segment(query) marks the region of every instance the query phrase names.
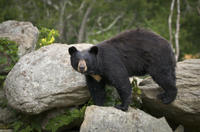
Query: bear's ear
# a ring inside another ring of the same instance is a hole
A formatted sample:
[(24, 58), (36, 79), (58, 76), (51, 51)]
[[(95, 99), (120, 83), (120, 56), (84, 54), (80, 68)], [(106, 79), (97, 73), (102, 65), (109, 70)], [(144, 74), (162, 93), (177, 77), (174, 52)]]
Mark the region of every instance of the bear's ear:
[(68, 51), (70, 55), (72, 55), (79, 50), (75, 49), (77, 48), (73, 46), (69, 48)]
[(90, 47), (92, 48), (88, 51), (91, 53), (97, 55), (98, 51), (98, 47), (96, 46), (92, 46), (94, 47)]

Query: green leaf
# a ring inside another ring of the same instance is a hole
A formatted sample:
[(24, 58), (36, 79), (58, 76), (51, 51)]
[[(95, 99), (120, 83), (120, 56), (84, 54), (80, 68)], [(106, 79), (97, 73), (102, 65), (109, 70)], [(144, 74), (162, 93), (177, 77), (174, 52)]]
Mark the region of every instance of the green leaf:
[(14, 132), (18, 132), (19, 129), (23, 126), (23, 122), (19, 121), (17, 121), (12, 124), (14, 131)]
[(59, 35), (58, 31), (53, 29), (50, 29), (42, 27), (40, 30), (39, 39), (37, 44), (37, 48), (40, 48), (44, 46), (49, 45), (55, 42), (55, 40)]
[(72, 110), (67, 110), (66, 113), (59, 115), (49, 120), (49, 121), (46, 126), (46, 129), (50, 131), (55, 132), (60, 128), (63, 126), (69, 125), (71, 123), (75, 120), (83, 120), (84, 115), (86, 107), (87, 106), (83, 106), (81, 109), (75, 108)]
[(32, 129), (29, 125), (27, 126), (26, 127), (26, 128), (19, 131), (22, 132), (32, 132), (33, 131), (33, 127)]

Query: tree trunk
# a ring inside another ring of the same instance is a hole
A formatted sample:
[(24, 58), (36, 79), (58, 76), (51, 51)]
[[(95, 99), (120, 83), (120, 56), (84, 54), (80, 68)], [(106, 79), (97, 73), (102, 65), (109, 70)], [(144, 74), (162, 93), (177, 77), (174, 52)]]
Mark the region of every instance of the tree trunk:
[(197, 6), (197, 10), (199, 17), (200, 15), (200, 8), (198, 7)]
[(180, 53), (179, 44), (179, 38), (180, 24), (180, 0), (177, 0), (177, 15), (176, 28), (175, 38), (176, 48), (176, 61), (178, 61), (179, 57), (179, 51)]
[(173, 48), (173, 39), (172, 28), (171, 24), (172, 26), (171, 22), (172, 24), (172, 19), (174, 6), (175, 0), (172, 0), (170, 10), (170, 14), (168, 20), (169, 32), (170, 42), (172, 45)]
[(78, 35), (78, 43), (79, 43), (83, 42), (85, 33), (86, 25), (89, 15), (91, 12), (93, 6), (96, 1), (97, 0), (93, 0), (87, 9), (85, 14), (84, 15), (83, 19), (81, 23), (81, 25)]
[(63, 0), (61, 1), (60, 2), (60, 9), (61, 7), (60, 12), (59, 21), (58, 28), (60, 36), (60, 40), (63, 40), (64, 38), (64, 16), (66, 5), (68, 1), (69, 0)]

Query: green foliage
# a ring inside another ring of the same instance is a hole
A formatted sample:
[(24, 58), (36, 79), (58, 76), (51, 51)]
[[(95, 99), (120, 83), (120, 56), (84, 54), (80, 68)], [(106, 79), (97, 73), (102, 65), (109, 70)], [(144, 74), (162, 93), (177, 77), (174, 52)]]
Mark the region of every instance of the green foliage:
[(15, 132), (34, 132), (32, 131), (41, 132), (42, 130), (41, 125), (41, 121), (43, 120), (40, 120), (44, 117), (41, 115), (25, 115), (20, 113), (19, 115), (18, 113), (17, 120), (15, 122), (10, 125), (10, 126), (14, 131)]
[[(107, 85), (106, 88), (106, 99), (104, 105), (107, 106), (115, 106), (117, 104), (121, 103), (121, 100), (115, 88), (111, 86)], [(136, 81), (135, 77), (131, 83), (132, 87), (132, 101), (130, 105), (131, 107), (140, 108), (142, 107), (142, 101), (141, 96), (142, 92), (138, 86), (137, 83), (137, 79)], [(144, 78), (146, 78), (145, 76)]]
[(49, 45), (53, 43), (54, 43), (55, 40), (59, 35), (58, 31), (54, 29), (50, 29), (42, 27), (40, 30), (39, 40), (38, 41), (37, 45), (37, 49), (42, 47), (43, 46)]
[[(121, 100), (115, 88), (111, 86), (107, 85), (106, 88), (106, 97), (105, 104), (103, 105), (108, 106), (115, 106), (116, 104), (120, 104), (121, 102)], [(142, 107), (142, 103), (141, 96), (142, 92), (138, 86), (137, 83), (137, 79), (136, 81), (135, 77), (131, 83), (132, 87), (132, 101), (130, 105), (131, 107), (140, 108)]]
[[(22, 130), (20, 131), (23, 132), (32, 132), (34, 130), (29, 126), (28, 126)], [(38, 131), (38, 132), (42, 132), (40, 131), (42, 130)]]
[(132, 97), (133, 100), (131, 105), (132, 107), (141, 108), (142, 104), (142, 101), (141, 96), (142, 92), (139, 88), (137, 84), (137, 80), (134, 78), (131, 84), (132, 84), (132, 89), (133, 87), (132, 93), (133, 99)]
[(0, 87), (2, 87), (7, 74), (12, 68), (14, 65), (18, 60), (19, 59), (17, 53), (18, 49), (17, 44), (13, 41), (11, 41), (6, 38), (0, 38)]
[(18, 15), (19, 11), (16, 6), (14, 6), (12, 5), (14, 1), (15, 0), (8, 0), (10, 1), (6, 0), (0, 0), (0, 19), (1, 23), (2, 21), (15, 19)]
[[(146, 28), (150, 29), (159, 34), (169, 40), (168, 23), (168, 18), (170, 11), (170, 7), (171, 1), (155, 0), (150, 1), (148, 0), (135, 0), (131, 1), (129, 0), (117, 1), (111, 0), (101, 1), (96, 1), (90, 13), (86, 24), (85, 33), (85, 38), (84, 42), (95, 43), (108, 39), (113, 36), (125, 30), (139, 27), (142, 28)], [(91, 3), (91, 0), (83, 0), (77, 1), (69, 0), (65, 6), (63, 10), (64, 0), (50, 0), (46, 1), (36, 0), (22, 0), (18, 1), (14, 0), (0, 0), (0, 22), (11, 19), (27, 21), (31, 21), (35, 25), (38, 27), (46, 27), (52, 29), (58, 29), (61, 33), (59, 39), (61, 42), (72, 43), (76, 44), (81, 23), (86, 12)], [(200, 32), (199, 27), (199, 22), (200, 18), (197, 10), (200, 6), (199, 0), (194, 0), (186, 1), (182, 0), (180, 5), (181, 9), (180, 32), (180, 42), (181, 58), (185, 54), (195, 54), (199, 53), (200, 46), (199, 45), (199, 36)], [(101, 30), (105, 29), (112, 23), (115, 18), (123, 13), (123, 17), (116, 22), (110, 29), (104, 32), (99, 34), (94, 34)], [(42, 37), (47, 39), (39, 42), (38, 48), (44, 45), (47, 45), (53, 41), (52, 37)], [(176, 19), (176, 3), (175, 5), (172, 22), (173, 32), (173, 36), (175, 31)]]
[(7, 105), (8, 103), (6, 98), (4, 98), (0, 100), (0, 107), (3, 108), (7, 107)]
[(23, 128), (23, 122), (19, 121), (17, 121), (13, 123), (12, 126), (14, 130), (14, 132), (17, 132), (22, 126)]
[(200, 53), (200, 44), (196, 44), (200, 42), (200, 26), (196, 26), (194, 25), (198, 25), (200, 21), (200, 17), (197, 13), (193, 13), (193, 11), (188, 13), (184, 16), (185, 19), (182, 18), (181, 20), (182, 24), (181, 26), (186, 28), (181, 28), (180, 37), (181, 37), (180, 40), (181, 55), (183, 56), (185, 54), (193, 54)]
[(78, 120), (82, 122), (83, 120), (86, 107), (87, 106), (84, 106), (80, 109), (75, 108), (71, 110), (67, 110), (64, 114), (59, 115), (54, 118), (50, 119), (47, 125), (46, 124), (46, 129), (52, 132), (56, 132), (57, 130), (63, 126), (67, 126), (68, 125), (76, 120)]
[(116, 90), (114, 87), (107, 85), (106, 86), (106, 97), (105, 104), (103, 105), (108, 106), (115, 106), (115, 105), (120, 103), (120, 99)]
[[(71, 124), (71, 123), (78, 122), (78, 124), (81, 124), (82, 120), (83, 122), (85, 110), (87, 105), (91, 104), (91, 101), (88, 102), (88, 103), (80, 108), (67, 109), (64, 113), (61, 113), (55, 117), (54, 117), (50, 119), (49, 120), (45, 127), (45, 130), (47, 130), (51, 132), (56, 132), (58, 129), (64, 127), (62, 126), (67, 126)], [(15, 132), (41, 132), (42, 130), (42, 122), (46, 115), (45, 113), (42, 113), (38, 115), (27, 115), (20, 113), (15, 113), (17, 114), (16, 119), (10, 126), (14, 131)]]
[[(106, 86), (106, 97), (105, 104), (103, 105), (108, 106), (115, 106), (117, 104), (121, 103), (120, 97), (119, 97), (117, 92), (115, 88), (110, 86)], [(142, 103), (141, 96), (142, 93), (137, 84), (137, 80), (135, 79), (134, 78), (131, 84), (132, 86), (132, 104), (131, 102), (130, 106), (138, 108), (141, 108)]]

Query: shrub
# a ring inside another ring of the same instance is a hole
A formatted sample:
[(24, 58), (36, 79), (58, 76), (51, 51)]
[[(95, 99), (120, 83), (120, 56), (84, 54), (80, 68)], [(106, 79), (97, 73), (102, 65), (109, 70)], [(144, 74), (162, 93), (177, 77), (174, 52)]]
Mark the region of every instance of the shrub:
[(13, 67), (18, 60), (19, 58), (17, 54), (18, 48), (17, 44), (16, 43), (16, 42), (8, 40), (7, 38), (0, 38), (0, 87), (4, 86), (3, 85), (3, 83), (8, 73)]
[(45, 28), (43, 26), (40, 30), (40, 33), (37, 45), (36, 47), (37, 49), (47, 45), (49, 45), (55, 42), (56, 38), (58, 38), (59, 34), (57, 30)]

